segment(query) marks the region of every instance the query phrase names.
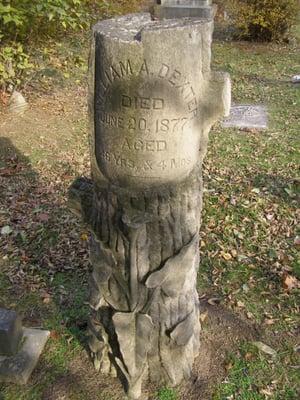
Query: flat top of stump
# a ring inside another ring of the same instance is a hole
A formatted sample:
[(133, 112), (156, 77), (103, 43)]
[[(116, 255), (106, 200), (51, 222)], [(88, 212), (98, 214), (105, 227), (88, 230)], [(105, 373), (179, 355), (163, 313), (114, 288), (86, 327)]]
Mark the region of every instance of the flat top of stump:
[(137, 41), (141, 41), (142, 32), (151, 31), (174, 29), (178, 30), (200, 26), (212, 21), (210, 19), (204, 18), (181, 18), (175, 19), (153, 20), (150, 13), (140, 13), (138, 14), (131, 14), (98, 22), (93, 29), (94, 33), (99, 33), (107, 37), (117, 39), (121, 41), (130, 42), (134, 40)]

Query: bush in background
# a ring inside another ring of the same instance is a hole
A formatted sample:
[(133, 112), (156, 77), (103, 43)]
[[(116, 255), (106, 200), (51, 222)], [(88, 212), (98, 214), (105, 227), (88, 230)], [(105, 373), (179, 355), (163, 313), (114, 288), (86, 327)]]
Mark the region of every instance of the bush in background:
[[(298, 0), (225, 0), (225, 8), (238, 31), (239, 38), (256, 41), (276, 41), (285, 39), (286, 36), (296, 21), (298, 12), (299, 12)], [(224, 1), (220, 2), (224, 4)]]
[(134, 11), (141, 2), (138, 0), (40, 0), (36, 1), (30, 0), (0, 0), (0, 89), (5, 90), (8, 85), (18, 86), (34, 65), (30, 60), (31, 53), (31, 49), (45, 45), (50, 38), (59, 39), (65, 33), (83, 30), (89, 30), (90, 26), (98, 19), (111, 17), (116, 14), (120, 14)]

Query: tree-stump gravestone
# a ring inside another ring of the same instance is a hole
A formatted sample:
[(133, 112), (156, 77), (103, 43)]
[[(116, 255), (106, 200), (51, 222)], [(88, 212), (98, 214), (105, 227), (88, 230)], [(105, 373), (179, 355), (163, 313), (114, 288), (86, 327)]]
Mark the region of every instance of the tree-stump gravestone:
[(92, 180), (81, 179), (74, 183), (70, 191), (71, 207), (82, 215), (91, 230), (91, 261), (93, 268), (90, 283), (90, 303), (92, 310), (89, 332), (89, 343), (95, 367), (101, 372), (116, 375), (118, 370), (127, 380), (129, 399), (140, 399), (142, 381), (148, 378), (152, 381), (174, 386), (190, 376), (194, 360), (198, 353), (200, 328), (198, 296), (196, 288), (197, 272), (199, 265), (199, 233), (202, 203), (202, 162), (207, 149), (208, 135), (212, 125), (222, 116), (228, 114), (230, 107), (230, 81), (227, 75), (210, 71), (213, 20), (209, 19), (153, 21), (149, 14), (135, 14), (101, 22), (94, 27), (90, 61), (90, 83), (89, 106), (91, 137)]

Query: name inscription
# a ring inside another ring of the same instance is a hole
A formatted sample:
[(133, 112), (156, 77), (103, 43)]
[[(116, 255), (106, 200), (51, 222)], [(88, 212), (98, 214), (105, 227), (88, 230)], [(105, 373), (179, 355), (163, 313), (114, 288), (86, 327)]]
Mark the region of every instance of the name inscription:
[[(173, 68), (165, 63), (161, 63), (156, 70), (151, 71), (146, 60), (143, 61), (141, 65), (137, 66), (130, 60), (120, 61), (104, 70), (99, 71), (97, 75), (97, 95), (96, 102), (100, 107), (105, 105), (105, 100), (113, 83), (119, 81), (133, 77), (150, 78), (152, 79), (157, 78), (166, 81), (168, 85), (176, 89), (185, 101), (187, 105), (188, 112), (195, 116), (197, 115), (198, 103), (194, 89), (190, 81), (186, 79), (182, 73), (178, 70)], [(152, 107), (162, 107), (164, 103), (163, 99), (152, 99), (148, 96), (135, 98), (124, 93), (124, 106), (122, 101), (122, 105), (125, 107), (131, 107), (149, 109)], [(163, 108), (155, 108), (159, 110)]]
[(104, 70), (96, 70), (95, 122), (96, 140), (96, 155), (100, 169), (109, 179), (126, 181), (126, 177), (134, 177), (133, 183), (143, 182), (176, 180), (188, 174), (197, 161), (199, 149), (199, 131), (193, 127), (197, 126), (198, 104), (196, 93), (190, 81), (178, 69), (163, 63), (150, 67), (146, 60), (139, 64), (130, 60), (124, 60), (113, 64)]

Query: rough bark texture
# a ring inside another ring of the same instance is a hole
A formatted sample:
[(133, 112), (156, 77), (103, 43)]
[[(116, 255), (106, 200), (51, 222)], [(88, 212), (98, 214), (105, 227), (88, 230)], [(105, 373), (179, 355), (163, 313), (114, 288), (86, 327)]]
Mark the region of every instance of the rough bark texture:
[(93, 313), (90, 324), (89, 342), (95, 367), (102, 372), (116, 374), (115, 367), (119, 367), (127, 380), (132, 398), (139, 398), (142, 379), (147, 377), (147, 372), (152, 381), (167, 383), (174, 386), (190, 376), (194, 359), (198, 354), (200, 329), (196, 280), (199, 264), (199, 239), (198, 234), (200, 226), (202, 183), (198, 169), (183, 183), (155, 191), (142, 191), (134, 193), (118, 188), (108, 187), (94, 192), (91, 207), (91, 196), (92, 182), (88, 190), (88, 181), (82, 180), (75, 183), (71, 189), (71, 199), (79, 199), (85, 221), (89, 224), (92, 232), (91, 247), (91, 262), (94, 268), (90, 281), (90, 303)]
[(70, 191), (70, 207), (81, 215), (91, 230), (91, 262), (93, 266), (90, 282), (90, 304), (93, 311), (89, 329), (89, 345), (96, 370), (115, 375), (120, 374), (126, 379), (129, 399), (140, 399), (142, 381), (145, 379), (174, 386), (190, 376), (194, 360), (198, 353), (200, 328), (198, 296), (196, 288), (197, 272), (199, 265), (199, 234), (202, 204), (202, 161), (206, 152), (209, 129), (218, 117), (228, 112), (230, 101), (229, 78), (210, 71), (210, 53), (212, 22), (208, 20), (190, 21), (153, 22), (147, 14), (125, 17), (97, 24), (94, 30), (90, 67), (90, 97), (92, 181), (81, 179), (74, 183)]

